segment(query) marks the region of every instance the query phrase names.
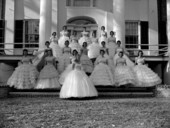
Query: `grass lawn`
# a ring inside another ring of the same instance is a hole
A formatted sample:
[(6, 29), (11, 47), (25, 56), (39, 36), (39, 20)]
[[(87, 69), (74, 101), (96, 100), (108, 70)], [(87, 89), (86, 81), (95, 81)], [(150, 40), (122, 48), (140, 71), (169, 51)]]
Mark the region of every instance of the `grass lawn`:
[(130, 98), (132, 99), (124, 98), (100, 98), (88, 100), (63, 100), (56, 97), (15, 97), (17, 98), (0, 99), (0, 128), (170, 128), (170, 98)]

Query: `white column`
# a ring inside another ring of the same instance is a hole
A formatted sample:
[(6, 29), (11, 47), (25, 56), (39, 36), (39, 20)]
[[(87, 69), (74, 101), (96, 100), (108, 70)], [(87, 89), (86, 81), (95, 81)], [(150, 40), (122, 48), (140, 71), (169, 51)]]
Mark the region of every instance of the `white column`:
[(58, 34), (57, 30), (58, 18), (57, 14), (58, 16), (58, 6), (57, 8), (58, 4), (58, 0), (52, 0), (52, 27), (51, 34), (53, 32), (57, 32)]
[(169, 56), (170, 58), (170, 0), (167, 0), (167, 31), (168, 45)]
[(14, 36), (14, 10), (15, 12), (14, 3), (16, 1), (12, 0), (6, 0), (5, 7), (5, 21), (6, 19), (5, 28), (5, 43), (9, 43), (11, 44), (6, 44), (5, 47), (7, 49), (11, 49), (9, 50), (5, 50), (5, 53), (9, 55), (12, 55), (13, 53)]
[[(158, 12), (157, 1), (155, 0), (149, 0), (149, 19), (148, 17), (149, 23), (149, 44), (152, 45), (156, 45), (160, 44), (158, 42)], [(159, 54), (157, 50), (156, 52), (157, 49), (158, 51), (158, 46), (149, 46), (150, 51), (151, 50), (156, 50), (154, 51), (151, 51), (150, 54), (151, 55), (155, 55)]]
[(49, 41), (49, 39), (51, 35), (52, 18), (52, 0), (40, 0), (40, 16), (39, 31), (39, 49), (44, 49), (45, 47), (45, 41)]
[(125, 7), (125, 0), (113, 0), (113, 16), (114, 14), (113, 21), (113, 29), (116, 33), (116, 38), (117, 40), (121, 40), (122, 44), (122, 46), (125, 46), (125, 13), (124, 15), (125, 11), (124, 13)]

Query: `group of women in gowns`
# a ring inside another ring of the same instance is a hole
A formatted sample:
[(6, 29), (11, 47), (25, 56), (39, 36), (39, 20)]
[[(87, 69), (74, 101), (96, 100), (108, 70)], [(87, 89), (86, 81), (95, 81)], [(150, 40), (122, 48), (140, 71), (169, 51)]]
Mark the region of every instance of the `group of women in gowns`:
[(74, 33), (69, 39), (67, 28), (63, 27), (59, 40), (55, 31), (49, 41), (45, 43), (46, 47), (45, 49), (34, 52), (34, 58), (30, 59), (27, 55), (27, 50), (25, 50), (23, 55), (22, 64), (17, 67), (11, 77), (9, 78), (8, 83), (9, 85), (19, 89), (24, 89), (33, 88), (37, 89), (54, 88), (61, 88), (60, 93), (60, 98), (83, 97), (96, 97), (98, 94), (94, 86), (114, 86), (118, 87), (126, 85), (132, 86), (145, 87), (157, 85), (161, 83), (161, 80), (157, 74), (153, 72), (150, 68), (144, 65), (145, 60), (143, 57), (143, 52), (139, 51), (138, 57), (136, 58), (134, 64), (129, 58), (127, 53), (121, 45), (121, 41), (116, 41), (115, 32), (111, 31), (108, 39), (107, 34), (103, 25), (101, 28), (101, 35), (97, 39), (94, 33), (91, 39), (85, 29), (82, 33), (82, 36), (79, 40)]

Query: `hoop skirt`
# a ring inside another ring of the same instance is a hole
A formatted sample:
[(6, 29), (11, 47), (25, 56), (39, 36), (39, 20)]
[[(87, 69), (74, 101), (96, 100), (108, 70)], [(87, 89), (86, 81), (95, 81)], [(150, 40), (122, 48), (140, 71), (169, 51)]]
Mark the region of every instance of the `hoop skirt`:
[(90, 77), (94, 84), (94, 85), (109, 86), (107, 85), (113, 86), (114, 84), (113, 75), (110, 68), (106, 63), (105, 65), (106, 59), (107, 58), (97, 58), (96, 62), (97, 61), (99, 61), (99, 64), (96, 65)]
[(134, 71), (136, 75), (138, 82), (138, 86), (143, 87), (148, 87), (156, 85), (161, 84), (162, 81), (161, 81), (160, 77), (149, 68), (145, 65), (138, 65), (134, 67)]
[[(36, 88), (38, 89), (51, 88), (60, 88), (60, 85), (58, 79), (59, 75), (57, 70), (56, 69), (53, 65), (53, 64), (47, 62), (47, 66), (46, 64), (43, 69), (41, 71), (38, 79)], [(52, 61), (52, 58), (49, 58), (47, 56), (46, 60), (46, 62), (48, 58), (48, 62), (49, 61)]]
[(93, 63), (92, 62), (87, 55), (83, 54), (82, 55), (80, 59), (81, 65), (82, 63), (83, 70), (87, 73), (92, 73), (93, 69)]
[(12, 87), (13, 86), (18, 89), (30, 89), (35, 87), (37, 78), (39, 73), (38, 72), (36, 69), (36, 67), (31, 64), (21, 64), (21, 65), (17, 67), (11, 76), (8, 80), (7, 84)]
[(77, 65), (74, 70), (70, 71), (68, 75), (66, 77), (62, 87), (60, 91), (60, 98), (79, 98), (90, 97), (94, 97), (98, 96), (97, 90), (95, 88), (93, 84), (90, 80), (85, 73), (85, 72), (80, 69), (77, 68)]
[(136, 78), (134, 74), (135, 73), (131, 71), (133, 70), (129, 67), (127, 66), (118, 66), (115, 68), (115, 72), (114, 75), (116, 83), (115, 82), (116, 86), (119, 86), (129, 84), (136, 85), (137, 83), (136, 84), (136, 79), (134, 78)]

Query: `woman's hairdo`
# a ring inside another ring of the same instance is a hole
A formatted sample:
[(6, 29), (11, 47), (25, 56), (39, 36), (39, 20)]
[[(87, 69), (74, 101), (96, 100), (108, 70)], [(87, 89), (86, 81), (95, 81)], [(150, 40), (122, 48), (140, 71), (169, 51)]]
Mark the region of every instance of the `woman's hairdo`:
[(105, 53), (105, 50), (101, 49), (100, 48), (100, 53), (103, 52)]
[(140, 52), (143, 56), (143, 51), (141, 50), (138, 51), (138, 57)]

